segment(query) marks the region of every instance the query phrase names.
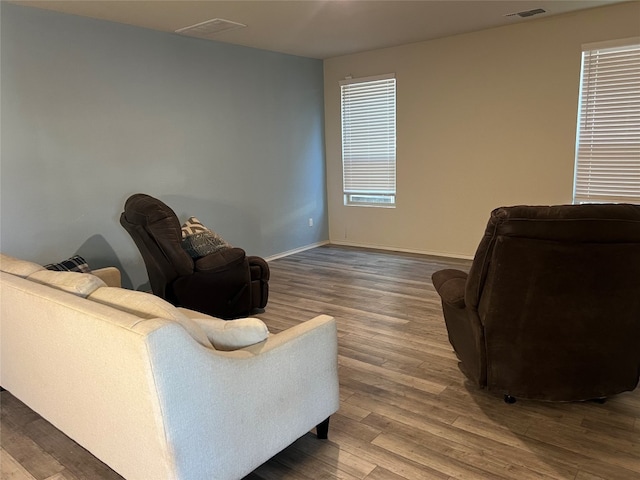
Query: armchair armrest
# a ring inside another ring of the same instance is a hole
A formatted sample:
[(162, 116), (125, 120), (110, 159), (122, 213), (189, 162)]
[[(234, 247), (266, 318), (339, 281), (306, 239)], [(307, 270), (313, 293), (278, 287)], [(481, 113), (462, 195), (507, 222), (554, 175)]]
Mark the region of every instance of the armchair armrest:
[(229, 248), (198, 259), (195, 263), (195, 270), (192, 275), (188, 275), (175, 279), (170, 287), (171, 297), (177, 305), (186, 306), (190, 309), (210, 314), (220, 318), (228, 319), (248, 316), (251, 312), (251, 281), (248, 263), (244, 250), (237, 248)]
[(465, 309), (465, 290), (468, 274), (462, 271), (453, 269), (446, 269), (435, 272), (432, 276), (433, 285), (440, 296), (443, 302), (456, 308), (461, 309)]
[(224, 271), (233, 266), (240, 264), (244, 261), (246, 254), (244, 250), (236, 247), (225, 248), (204, 257), (200, 258), (194, 262), (195, 271), (205, 273), (214, 273)]
[(259, 278), (264, 281), (268, 281), (270, 274), (270, 269), (267, 261), (260, 257), (256, 256), (248, 256), (247, 258), (249, 262), (250, 268), (257, 268), (260, 270), (260, 274)]

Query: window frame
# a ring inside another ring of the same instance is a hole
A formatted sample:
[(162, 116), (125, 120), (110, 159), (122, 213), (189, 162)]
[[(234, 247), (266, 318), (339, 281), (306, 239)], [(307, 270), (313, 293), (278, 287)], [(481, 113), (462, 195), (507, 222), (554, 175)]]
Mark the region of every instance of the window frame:
[(580, 88), (576, 134), (573, 192), (573, 203), (640, 203), (640, 36), (626, 39), (582, 45)]
[[(396, 97), (397, 87), (395, 73), (356, 78), (348, 77), (340, 82), (341, 148), (343, 195), (343, 205), (348, 206), (361, 206), (391, 208), (396, 208), (396, 118), (397, 104)], [(371, 114), (363, 118), (362, 114), (367, 112)]]

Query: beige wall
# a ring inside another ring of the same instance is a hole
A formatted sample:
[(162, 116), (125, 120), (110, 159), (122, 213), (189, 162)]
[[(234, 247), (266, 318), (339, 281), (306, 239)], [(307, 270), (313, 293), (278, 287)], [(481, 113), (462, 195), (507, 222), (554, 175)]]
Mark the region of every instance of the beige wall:
[[(527, 21), (514, 25), (441, 39), (329, 59), (324, 62), (325, 88), (325, 116), (330, 242), (464, 257), (473, 255), (491, 210), (502, 205), (571, 203), (572, 197), (575, 136), (580, 70), (581, 44), (640, 35), (640, 2), (630, 2), (576, 13)], [(342, 200), (339, 81), (348, 75), (359, 77), (395, 72), (397, 80), (397, 207), (393, 209), (344, 206)]]

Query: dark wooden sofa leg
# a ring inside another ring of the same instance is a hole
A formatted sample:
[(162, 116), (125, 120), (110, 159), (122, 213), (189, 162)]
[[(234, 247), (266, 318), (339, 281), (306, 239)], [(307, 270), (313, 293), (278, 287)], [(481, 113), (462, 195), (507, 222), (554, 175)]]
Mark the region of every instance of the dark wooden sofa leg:
[(319, 424), (317, 425), (316, 430), (317, 438), (320, 439), (327, 439), (328, 437), (328, 432), (330, 416), (328, 418)]

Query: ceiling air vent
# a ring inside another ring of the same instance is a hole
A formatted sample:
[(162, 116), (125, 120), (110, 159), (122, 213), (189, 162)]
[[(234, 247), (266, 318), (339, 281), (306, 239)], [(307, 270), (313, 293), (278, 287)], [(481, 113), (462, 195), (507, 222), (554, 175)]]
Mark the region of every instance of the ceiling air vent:
[(197, 24), (181, 28), (174, 31), (178, 34), (201, 38), (210, 38), (222, 32), (246, 27), (247, 25), (219, 18), (215, 18)]
[(507, 14), (503, 16), (508, 17), (518, 16), (523, 18), (532, 16), (544, 13), (546, 13), (547, 12), (543, 9), (539, 8), (537, 9)]

